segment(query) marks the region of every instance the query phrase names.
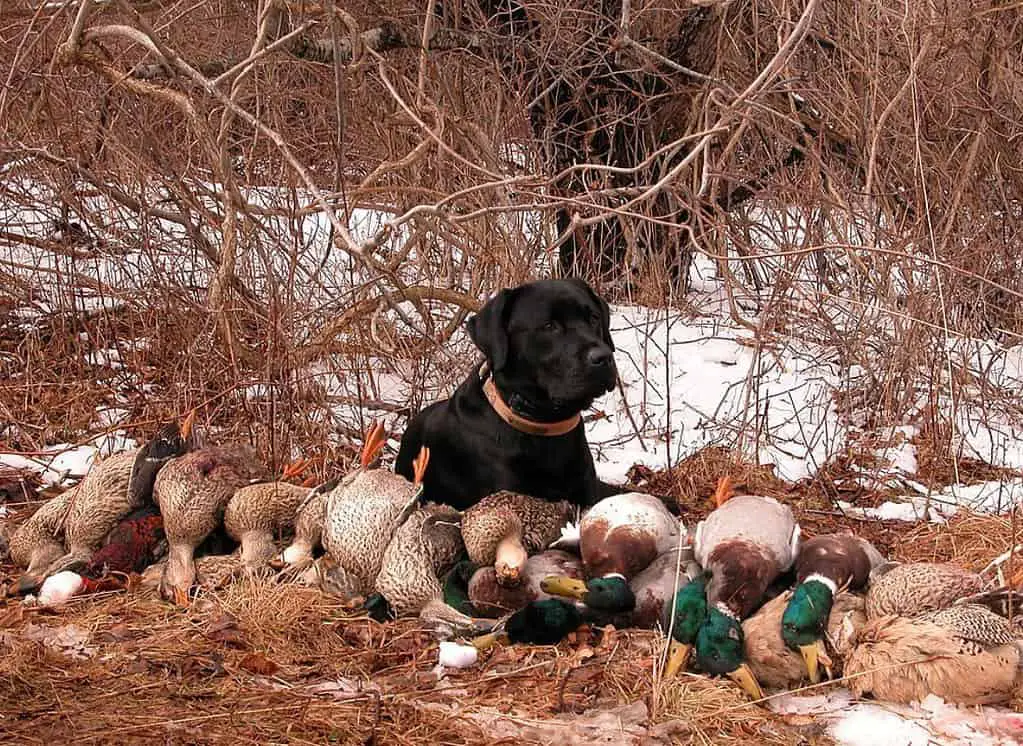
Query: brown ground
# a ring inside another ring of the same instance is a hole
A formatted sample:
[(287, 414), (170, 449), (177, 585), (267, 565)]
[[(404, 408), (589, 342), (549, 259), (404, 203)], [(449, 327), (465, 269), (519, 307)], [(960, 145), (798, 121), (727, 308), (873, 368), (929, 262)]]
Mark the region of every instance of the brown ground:
[[(813, 744), (830, 742), (818, 726), (784, 719), (750, 703), (729, 683), (688, 675), (668, 683), (655, 682), (653, 671), (664, 643), (658, 633), (638, 630), (584, 630), (555, 648), (519, 646), (484, 654), (477, 666), (436, 678), (437, 644), (413, 619), (378, 625), (316, 590), (263, 582), (240, 581), (217, 594), (200, 597), (189, 610), (179, 610), (156, 599), (148, 588), (78, 600), (57, 611), (23, 607), (18, 599), (0, 600), (0, 743), (68, 742), (201, 744), (240, 743), (349, 744), (502, 743), (597, 743), (595, 733), (607, 738), (611, 726), (589, 710), (613, 712), (614, 729), (625, 723), (609, 743), (704, 743)], [(647, 488), (678, 502), (687, 515), (705, 514), (717, 475), (728, 473), (750, 490), (774, 495), (794, 505), (807, 535), (850, 527), (896, 558), (952, 561), (978, 569), (1012, 544), (1014, 527), (1008, 518), (959, 515), (944, 526), (853, 519), (833, 510), (821, 482), (796, 485), (782, 483), (766, 468), (737, 465), (727, 452), (710, 448), (669, 473), (633, 474)], [(7, 582), (16, 571), (8, 565), (1, 567)]]

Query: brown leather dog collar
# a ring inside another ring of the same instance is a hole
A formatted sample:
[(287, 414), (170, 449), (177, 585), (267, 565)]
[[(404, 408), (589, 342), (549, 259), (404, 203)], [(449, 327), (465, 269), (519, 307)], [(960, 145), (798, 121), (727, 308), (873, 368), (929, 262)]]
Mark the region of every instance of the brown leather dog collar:
[(579, 414), (561, 421), (550, 423), (541, 423), (530, 420), (515, 414), (504, 400), (497, 388), (492, 377), (487, 377), (483, 384), (483, 390), (489, 402), (497, 414), (507, 423), (515, 429), (526, 434), (551, 437), (565, 435), (579, 426), (581, 419)]

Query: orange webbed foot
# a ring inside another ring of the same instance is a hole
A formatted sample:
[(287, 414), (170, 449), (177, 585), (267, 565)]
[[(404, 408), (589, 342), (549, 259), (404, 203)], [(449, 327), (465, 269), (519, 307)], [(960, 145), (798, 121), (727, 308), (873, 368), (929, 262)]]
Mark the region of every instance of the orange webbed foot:
[(735, 494), (733, 482), (729, 476), (725, 475), (719, 479), (715, 492), (712, 498), (715, 508), (719, 508), (729, 499)]
[(386, 444), (386, 431), (381, 423), (374, 421), (369, 432), (366, 435), (366, 439), (361, 454), (360, 461), (361, 467), (369, 467)]
[(413, 462), (414, 472), (414, 479), (413, 484), (417, 486), (421, 484), (429, 461), (430, 451), (428, 447), (423, 446)]

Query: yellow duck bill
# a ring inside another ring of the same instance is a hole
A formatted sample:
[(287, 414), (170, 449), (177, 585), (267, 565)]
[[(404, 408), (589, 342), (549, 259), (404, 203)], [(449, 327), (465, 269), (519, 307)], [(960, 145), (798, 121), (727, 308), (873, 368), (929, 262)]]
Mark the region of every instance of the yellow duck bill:
[(831, 667), (832, 663), (823, 646), (823, 642), (818, 640), (809, 645), (800, 646), (800, 652), (806, 665), (809, 679), (811, 683), (815, 684), (820, 683), (821, 679), (820, 670), (822, 666), (826, 675), (830, 679), (832, 675)]
[(671, 678), (677, 675), (680, 671), (684, 671), (687, 667), (692, 651), (692, 646), (672, 639), (669, 646), (668, 657), (664, 674), (665, 678)]
[(735, 670), (727, 675), (735, 682), (755, 700), (759, 700), (764, 698), (763, 692), (754, 674), (747, 664), (743, 663)]
[(550, 575), (544, 578), (541, 582), (541, 589), (547, 594), (582, 600), (587, 591), (587, 586), (583, 581), (563, 576)]
[(507, 634), (502, 632), (495, 632), (482, 635), (473, 639), (470, 645), (481, 651), (489, 649), (499, 644), (507, 644), (509, 641)]

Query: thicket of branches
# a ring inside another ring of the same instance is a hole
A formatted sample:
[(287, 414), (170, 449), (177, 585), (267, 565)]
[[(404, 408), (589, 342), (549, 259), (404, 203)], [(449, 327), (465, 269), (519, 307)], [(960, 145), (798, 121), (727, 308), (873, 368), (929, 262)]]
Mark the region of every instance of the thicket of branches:
[[(1023, 334), (1021, 236), (1023, 201), (1023, 15), (1014, 2), (785, 0), (678, 3), (637, 0), (481, 0), (300, 3), (279, 0), (23, 2), (0, 19), (0, 117), (5, 133), (0, 154), (0, 276), (6, 297), (4, 419), (17, 424), (6, 440), (25, 448), (84, 431), (101, 403), (124, 406), (137, 426), (197, 404), (225, 422), (250, 423), (275, 453), (362, 423), (333, 421), (324, 371), (346, 380), (355, 400), (420, 403), (453, 382), (471, 361), (451, 337), (487, 292), (545, 272), (578, 272), (616, 300), (692, 310), (686, 285), (696, 253), (715, 259), (735, 318), (766, 348), (783, 332), (817, 344), (829, 360), (865, 371), (849, 394), (879, 422), (898, 421), (925, 399), (1003, 399), (970, 364), (979, 347), (963, 338), (988, 338), (985, 366)], [(85, 353), (142, 338), (99, 382)], [(948, 420), (935, 406), (926, 424), (947, 442)], [(42, 317), (26, 326), (26, 307)]]

